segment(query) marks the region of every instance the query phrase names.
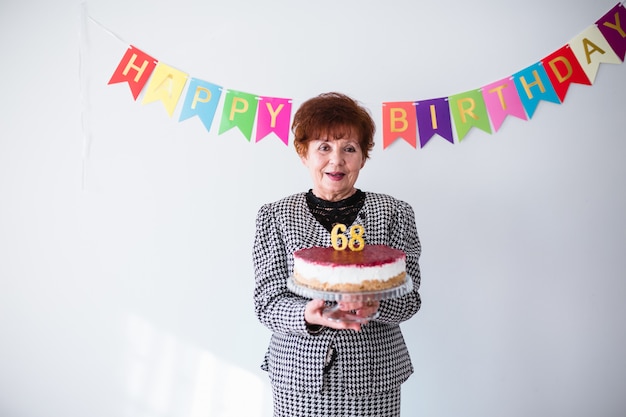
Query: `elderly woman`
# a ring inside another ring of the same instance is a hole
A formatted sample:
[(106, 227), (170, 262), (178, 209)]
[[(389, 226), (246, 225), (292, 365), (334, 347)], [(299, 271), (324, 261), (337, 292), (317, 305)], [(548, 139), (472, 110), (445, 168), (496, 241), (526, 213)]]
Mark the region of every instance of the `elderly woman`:
[[(273, 334), (261, 368), (269, 372), (274, 398), (274, 416), (400, 416), (400, 385), (413, 373), (413, 367), (399, 325), (410, 318), (419, 310), (421, 303), (419, 294), (420, 274), (418, 263), (421, 248), (411, 206), (388, 195), (361, 191), (354, 186), (373, 146), (375, 124), (367, 110), (350, 97), (336, 93), (326, 93), (305, 101), (295, 114), (292, 127), (296, 151), (312, 177), (312, 189), (263, 205), (257, 213), (253, 258), (255, 271), (254, 303), (257, 317)], [(325, 301), (302, 298), (288, 290), (287, 281), (293, 271), (293, 251), (314, 246), (331, 246), (331, 231), (335, 223), (362, 225), (366, 229), (365, 244), (385, 244), (406, 252), (407, 273), (413, 278), (413, 290), (404, 296), (374, 303), (342, 305), (346, 320), (330, 320), (324, 313)], [(378, 316), (368, 322), (348, 320), (354, 313), (367, 318), (377, 311)]]

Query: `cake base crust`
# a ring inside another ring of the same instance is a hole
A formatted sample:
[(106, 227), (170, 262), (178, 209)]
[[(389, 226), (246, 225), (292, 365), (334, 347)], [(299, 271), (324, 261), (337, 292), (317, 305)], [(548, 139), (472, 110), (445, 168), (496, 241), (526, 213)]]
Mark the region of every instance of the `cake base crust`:
[(322, 283), (315, 279), (307, 279), (301, 276), (296, 272), (294, 275), (294, 280), (297, 284), (320, 291), (337, 292), (344, 292), (348, 293), (353, 292), (373, 292), (385, 290), (403, 285), (406, 281), (406, 271), (385, 281), (375, 280), (365, 280), (357, 284), (344, 283), (342, 284), (336, 284)]

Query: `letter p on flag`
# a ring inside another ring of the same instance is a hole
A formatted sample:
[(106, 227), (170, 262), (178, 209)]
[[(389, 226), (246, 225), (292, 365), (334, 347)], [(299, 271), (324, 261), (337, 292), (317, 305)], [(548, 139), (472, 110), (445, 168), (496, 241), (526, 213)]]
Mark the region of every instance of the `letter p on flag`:
[(108, 85), (117, 83), (126, 82), (128, 83), (134, 99), (136, 100), (156, 66), (158, 61), (131, 45), (127, 50), (108, 83)]

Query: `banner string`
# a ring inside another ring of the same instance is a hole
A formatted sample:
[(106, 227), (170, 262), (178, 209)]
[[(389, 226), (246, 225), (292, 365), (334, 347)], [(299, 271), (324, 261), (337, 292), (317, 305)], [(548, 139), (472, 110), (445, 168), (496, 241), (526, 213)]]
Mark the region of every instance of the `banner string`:
[[(88, 14), (86, 10), (86, 4), (82, 11), (85, 13), (84, 22), (86, 25), (87, 20), (92, 22), (102, 29), (102, 30), (125, 46), (130, 47), (131, 43), (122, 38), (122, 37)], [(289, 100), (293, 102), (303, 102), (307, 99), (289, 97)], [(230, 90), (231, 91), (235, 91), (234, 89), (230, 89), (226, 87), (220, 87), (220, 90), (225, 93)], [(360, 102), (364, 105), (370, 107), (380, 105), (378, 104)], [(168, 65), (181, 71), (187, 73), (187, 71), (182, 70), (168, 63)], [(142, 48), (141, 49), (145, 52), (149, 53), (151, 56), (155, 56)], [(257, 95), (257, 100), (261, 100), (261, 95)], [(189, 75), (187, 78), (188, 79), (192, 78)], [(218, 81), (216, 84), (220, 84)]]
[(87, 19), (98, 25), (98, 26), (111, 36), (115, 38), (122, 43), (126, 45), (130, 45), (130, 43), (121, 38), (121, 37), (109, 29), (101, 23), (92, 17), (87, 14), (86, 15)]
[(89, 158), (92, 136), (90, 121), (89, 83), (88, 80), (88, 62), (87, 53), (89, 49), (88, 24), (87, 4), (83, 2), (80, 7), (79, 55), (79, 90), (81, 105), (82, 152), (81, 163), (82, 163), (81, 182), (82, 190), (85, 191), (87, 184), (87, 163)]

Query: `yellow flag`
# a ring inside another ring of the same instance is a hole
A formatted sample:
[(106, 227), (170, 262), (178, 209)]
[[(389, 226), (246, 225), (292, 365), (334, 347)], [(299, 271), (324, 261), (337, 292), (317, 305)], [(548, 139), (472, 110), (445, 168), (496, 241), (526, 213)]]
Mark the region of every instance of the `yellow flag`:
[(156, 67), (149, 82), (146, 89), (142, 104), (147, 104), (158, 100), (162, 101), (170, 117), (172, 116), (184, 88), (188, 78), (188, 74), (178, 70), (160, 62), (159, 62)]

